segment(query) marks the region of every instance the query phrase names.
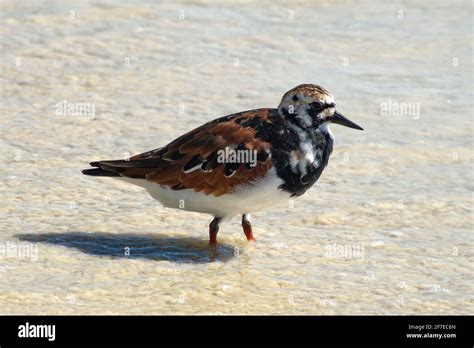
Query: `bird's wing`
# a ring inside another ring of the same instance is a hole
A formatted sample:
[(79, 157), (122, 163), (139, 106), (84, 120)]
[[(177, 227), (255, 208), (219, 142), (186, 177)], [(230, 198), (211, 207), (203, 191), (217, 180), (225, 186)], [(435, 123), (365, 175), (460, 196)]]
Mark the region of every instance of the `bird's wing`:
[[(267, 117), (275, 109), (257, 109), (222, 117), (201, 126), (183, 135), (164, 147), (134, 156), (127, 160), (105, 161), (92, 162), (91, 165), (116, 175), (133, 178), (142, 178), (176, 190), (183, 189), (191, 189), (195, 191), (218, 196), (230, 192), (239, 185), (245, 185), (265, 176), (272, 165), (270, 153), (271, 144), (258, 138), (257, 129), (272, 121)], [(244, 158), (245, 164), (240, 157), (238, 164), (231, 157), (233, 152), (229, 149), (246, 151), (239, 153), (245, 156), (255, 156)]]

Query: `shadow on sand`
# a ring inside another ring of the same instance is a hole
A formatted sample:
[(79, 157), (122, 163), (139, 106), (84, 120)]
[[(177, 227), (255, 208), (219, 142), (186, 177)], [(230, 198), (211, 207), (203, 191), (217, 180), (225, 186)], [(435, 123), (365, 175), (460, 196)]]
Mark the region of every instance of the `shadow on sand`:
[[(234, 256), (234, 247), (226, 244), (220, 244), (216, 247), (210, 247), (206, 241), (196, 238), (176, 238), (152, 234), (141, 235), (133, 234), (120, 234), (85, 232), (69, 232), (65, 233), (29, 234), (15, 235), (22, 241), (37, 243), (45, 243), (64, 246), (75, 249), (88, 254), (116, 258), (148, 259), (158, 261), (162, 260), (181, 263), (205, 263), (217, 261), (226, 262), (231, 260)], [(125, 252), (129, 250), (129, 255)]]

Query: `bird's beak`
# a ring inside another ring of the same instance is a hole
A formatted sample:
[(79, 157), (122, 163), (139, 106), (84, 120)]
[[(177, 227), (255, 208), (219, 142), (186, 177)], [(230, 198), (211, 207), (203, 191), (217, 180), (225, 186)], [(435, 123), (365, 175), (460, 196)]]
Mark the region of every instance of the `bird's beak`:
[(356, 129), (361, 130), (363, 130), (363, 128), (358, 125), (347, 118), (338, 112), (336, 111), (331, 119), (332, 124), (333, 123), (336, 123), (347, 127)]

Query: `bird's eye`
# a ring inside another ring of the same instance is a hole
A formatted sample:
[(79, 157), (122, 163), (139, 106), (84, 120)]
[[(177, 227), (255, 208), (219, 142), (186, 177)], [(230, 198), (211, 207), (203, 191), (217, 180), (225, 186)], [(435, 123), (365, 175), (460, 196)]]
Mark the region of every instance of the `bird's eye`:
[(316, 101), (317, 102), (313, 102), (310, 104), (312, 108), (316, 110), (320, 110), (323, 109), (324, 105), (320, 102)]

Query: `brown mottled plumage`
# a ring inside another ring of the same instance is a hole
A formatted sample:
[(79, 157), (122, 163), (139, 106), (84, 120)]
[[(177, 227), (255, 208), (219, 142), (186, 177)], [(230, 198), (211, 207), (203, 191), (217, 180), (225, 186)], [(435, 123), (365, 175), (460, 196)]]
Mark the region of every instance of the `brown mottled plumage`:
[[(224, 176), (224, 169), (227, 163), (216, 163), (217, 151), (233, 144), (242, 144), (245, 149), (254, 150), (258, 153), (264, 152), (268, 154), (271, 146), (268, 142), (263, 141), (257, 137), (254, 128), (242, 126), (243, 121), (257, 119), (262, 122), (267, 121), (269, 109), (258, 109), (228, 116), (223, 119), (212, 121), (183, 135), (164, 147), (137, 155), (125, 160), (100, 161), (91, 163), (92, 166), (97, 166), (125, 177), (134, 178), (143, 178), (149, 181), (175, 189), (192, 189), (197, 192), (219, 196), (230, 192), (238, 185), (247, 184), (265, 176), (272, 164), (270, 156), (262, 156), (265, 160), (258, 160), (256, 167), (247, 167), (243, 164), (238, 165), (236, 173), (230, 177)], [(185, 172), (182, 168), (195, 156), (199, 156), (200, 162), (207, 163), (207, 169), (205, 163), (201, 169), (189, 172)]]

